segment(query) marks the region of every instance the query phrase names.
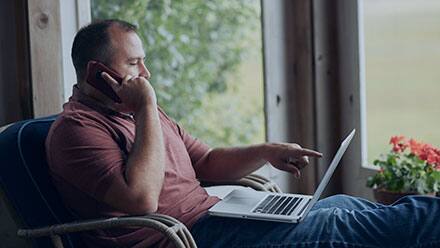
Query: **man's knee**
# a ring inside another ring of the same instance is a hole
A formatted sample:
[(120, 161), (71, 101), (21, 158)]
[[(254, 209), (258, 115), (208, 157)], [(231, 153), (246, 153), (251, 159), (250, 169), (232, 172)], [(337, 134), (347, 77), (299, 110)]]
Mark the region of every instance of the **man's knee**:
[(343, 203), (347, 203), (355, 201), (357, 201), (357, 198), (349, 195), (341, 194), (337, 194), (328, 197), (323, 200), (326, 200), (332, 202)]
[(336, 194), (338, 195), (333, 195), (323, 199), (319, 201), (318, 202), (316, 207), (319, 208), (333, 208), (352, 209), (356, 209), (359, 207), (360, 203), (358, 198), (356, 197), (351, 196), (342, 194)]
[(340, 208), (344, 208), (344, 206), (351, 205), (351, 204), (356, 198), (353, 197), (348, 195), (341, 194), (337, 194), (337, 195), (330, 196), (318, 201), (317, 206), (319, 208), (335, 208), (333, 207)]

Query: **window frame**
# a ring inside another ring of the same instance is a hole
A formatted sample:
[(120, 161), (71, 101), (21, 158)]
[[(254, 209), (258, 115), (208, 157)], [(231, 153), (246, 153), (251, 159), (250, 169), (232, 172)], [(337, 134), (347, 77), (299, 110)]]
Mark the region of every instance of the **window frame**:
[(365, 38), (364, 31), (365, 33), (364, 24), (364, 13), (363, 4), (364, 0), (359, 0), (358, 9), (358, 14), (359, 46), (359, 64), (360, 62), (359, 70), (360, 80), (359, 84), (361, 97), (361, 106), (360, 110), (361, 116), (361, 161), (362, 168), (378, 171), (379, 169), (378, 167), (373, 165), (368, 162), (368, 151), (367, 118), (366, 95), (366, 76), (365, 69), (366, 65), (365, 54)]

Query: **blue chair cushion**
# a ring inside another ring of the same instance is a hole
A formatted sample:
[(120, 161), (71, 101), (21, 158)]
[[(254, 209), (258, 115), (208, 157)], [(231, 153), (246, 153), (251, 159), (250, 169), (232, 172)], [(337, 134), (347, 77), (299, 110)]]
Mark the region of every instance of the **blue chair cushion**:
[[(8, 200), (15, 210), (17, 215), (23, 222), (26, 226), (22, 228), (34, 228), (74, 221), (73, 217), (62, 203), (61, 199), (52, 182), (49, 174), (45, 151), (45, 140), (51, 125), (55, 121), (56, 115), (47, 117), (22, 121), (15, 123), (9, 127), (0, 134), (0, 185), (7, 196)], [(34, 243), (34, 247), (50, 247), (49, 239), (37, 239)], [(64, 242), (66, 247), (73, 247), (71, 238), (67, 237)]]

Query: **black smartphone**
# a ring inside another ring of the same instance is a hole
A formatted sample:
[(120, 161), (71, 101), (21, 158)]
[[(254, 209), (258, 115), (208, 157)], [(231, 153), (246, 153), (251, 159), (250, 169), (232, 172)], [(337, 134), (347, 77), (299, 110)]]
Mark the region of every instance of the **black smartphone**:
[(102, 72), (106, 72), (119, 83), (121, 84), (123, 79), (119, 74), (110, 68), (106, 66), (100, 62), (94, 61), (90, 61), (87, 68), (87, 74), (86, 81), (95, 88), (114, 101), (120, 104), (122, 101), (112, 88), (105, 80), (102, 76), (101, 77)]

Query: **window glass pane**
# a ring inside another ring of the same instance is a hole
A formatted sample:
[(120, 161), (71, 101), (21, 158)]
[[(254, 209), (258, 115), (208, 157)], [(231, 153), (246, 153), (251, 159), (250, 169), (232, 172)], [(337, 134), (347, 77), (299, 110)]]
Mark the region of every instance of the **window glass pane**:
[(364, 0), (365, 47), (366, 69), (367, 111), (368, 153), (370, 163), (381, 153), (386, 152), (391, 147), (387, 144), (391, 135), (402, 135), (430, 143), (436, 146), (440, 146), (440, 102), (438, 97), (440, 92), (440, 0)]
[(175, 1), (165, 0), (145, 1), (91, 0), (92, 19), (119, 18), (138, 25), (140, 35), (143, 40), (147, 58), (146, 64), (152, 74), (151, 82), (156, 91), (159, 104), (173, 118), (182, 125), (193, 135), (213, 146), (234, 145), (261, 142), (265, 139), (262, 64), (262, 51), (260, 13), (260, 1), (256, 0), (231, 1), (225, 0), (214, 1), (196, 0)]

